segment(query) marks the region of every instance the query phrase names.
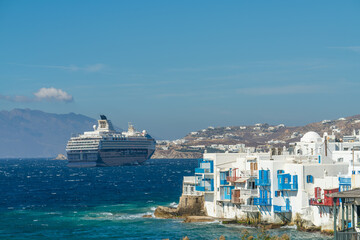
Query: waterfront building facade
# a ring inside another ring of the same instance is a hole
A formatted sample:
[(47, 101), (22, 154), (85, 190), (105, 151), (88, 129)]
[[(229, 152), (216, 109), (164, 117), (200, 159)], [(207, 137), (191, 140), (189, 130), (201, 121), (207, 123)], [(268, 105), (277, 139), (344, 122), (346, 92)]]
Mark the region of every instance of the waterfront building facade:
[(340, 204), (339, 200), (334, 201), (328, 194), (349, 190), (360, 185), (360, 142), (358, 137), (348, 137), (349, 141), (345, 142), (336, 142), (334, 136), (329, 136), (325, 133), (322, 137), (314, 132), (307, 132), (300, 141), (293, 144), (291, 148), (285, 148), (277, 151), (246, 153), (205, 153), (199, 164), (199, 168), (195, 169), (195, 193), (204, 195), (206, 213), (210, 216), (219, 218), (238, 219), (252, 217), (256, 218), (260, 216), (262, 220), (272, 222), (289, 222), (295, 219), (300, 218), (324, 229), (332, 229), (334, 220), (333, 205)]

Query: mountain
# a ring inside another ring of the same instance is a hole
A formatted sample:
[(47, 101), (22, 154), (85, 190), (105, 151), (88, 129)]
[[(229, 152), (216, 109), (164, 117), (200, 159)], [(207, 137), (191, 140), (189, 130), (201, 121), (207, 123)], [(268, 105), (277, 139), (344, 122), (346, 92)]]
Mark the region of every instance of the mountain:
[(92, 126), (98, 122), (94, 119), (80, 114), (71, 113), (67, 114), (60, 114), (46, 113), (38, 110), (22, 109), (15, 109), (11, 111), (0, 111), (0, 158), (22, 158), (45, 157), (54, 157), (60, 154), (65, 154), (66, 143), (73, 133), (81, 133), (92, 130)]

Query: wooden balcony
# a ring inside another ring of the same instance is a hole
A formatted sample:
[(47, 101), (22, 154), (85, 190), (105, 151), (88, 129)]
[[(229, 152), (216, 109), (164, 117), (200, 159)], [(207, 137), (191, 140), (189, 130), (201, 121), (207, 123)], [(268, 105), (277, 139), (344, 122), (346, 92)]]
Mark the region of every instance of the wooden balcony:
[(242, 198), (240, 193), (240, 189), (234, 189), (232, 190), (231, 199), (231, 203), (236, 204), (244, 204), (245, 202), (243, 198)]
[[(333, 198), (326, 196), (329, 194), (333, 193), (338, 192), (338, 188), (330, 189), (326, 189), (322, 190), (320, 187), (316, 187), (314, 190), (315, 194), (315, 198), (311, 198), (309, 201), (309, 205), (316, 206), (326, 206), (330, 207), (334, 205), (334, 203)], [(321, 193), (323, 190), (324, 196), (322, 199), (321, 194)], [(339, 205), (339, 198), (336, 203), (336, 205)]]

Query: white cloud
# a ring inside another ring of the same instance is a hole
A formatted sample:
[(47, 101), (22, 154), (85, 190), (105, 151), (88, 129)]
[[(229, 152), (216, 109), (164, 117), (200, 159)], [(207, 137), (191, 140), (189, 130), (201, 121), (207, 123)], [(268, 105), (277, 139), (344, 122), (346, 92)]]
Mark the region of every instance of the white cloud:
[(50, 88), (42, 88), (40, 89), (36, 92), (34, 94), (38, 100), (51, 100), (60, 101), (69, 102), (73, 101), (73, 97), (71, 95), (64, 91), (60, 89), (57, 89), (52, 87)]
[(25, 102), (48, 101), (73, 102), (72, 101), (74, 100), (72, 96), (66, 92), (61, 89), (57, 89), (52, 87), (48, 88), (42, 88), (37, 91), (37, 92), (33, 93), (33, 97), (24, 96), (20, 95), (13, 96), (3, 95), (0, 94), (0, 100), (3, 100), (13, 102)]

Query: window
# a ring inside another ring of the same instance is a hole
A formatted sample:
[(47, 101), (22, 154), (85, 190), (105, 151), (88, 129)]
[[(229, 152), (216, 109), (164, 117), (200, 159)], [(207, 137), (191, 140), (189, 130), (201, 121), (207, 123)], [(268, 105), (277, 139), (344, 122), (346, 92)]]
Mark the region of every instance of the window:
[(275, 191), (275, 197), (280, 197), (280, 191)]
[(307, 176), (306, 180), (307, 178), (307, 183), (313, 183), (313, 176), (311, 175), (307, 175)]
[(277, 170), (277, 174), (280, 174), (284, 173), (284, 170)]
[(339, 162), (343, 162), (343, 158), (338, 158), (337, 161)]

